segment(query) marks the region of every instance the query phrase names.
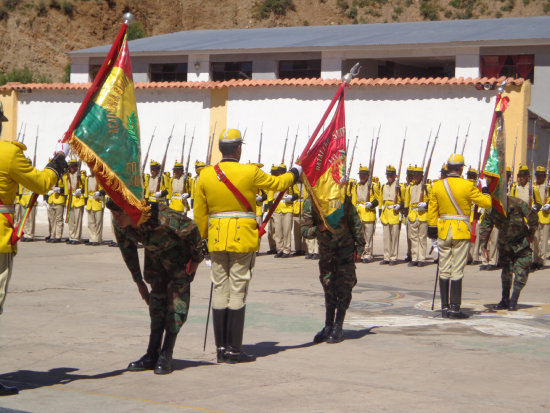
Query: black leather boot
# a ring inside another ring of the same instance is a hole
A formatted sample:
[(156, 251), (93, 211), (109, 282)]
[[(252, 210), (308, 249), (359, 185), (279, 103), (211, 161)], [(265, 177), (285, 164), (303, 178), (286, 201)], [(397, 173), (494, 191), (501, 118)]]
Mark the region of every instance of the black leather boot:
[(227, 321), (228, 309), (227, 308), (223, 309), (212, 309), (212, 315), (214, 334), (215, 341), (217, 354), (217, 363), (223, 363), (226, 361), (225, 357), (225, 353), (227, 345)]
[(450, 280), (441, 278), (439, 280), (440, 293), (441, 303), (441, 313), (443, 318), (448, 318), (449, 306), (449, 292)]
[(177, 334), (171, 333), (167, 331), (164, 340), (162, 348), (157, 362), (154, 371), (155, 374), (168, 374), (173, 371), (172, 364), (172, 359), (173, 351), (177, 337)]
[(16, 387), (8, 386), (1, 384), (0, 385), (0, 396), (2, 396), (15, 395), (19, 393), (17, 388)]
[(335, 307), (326, 307), (326, 314), (325, 325), (315, 336), (313, 340), (314, 343), (320, 343), (326, 341), (329, 337), (333, 327), (334, 323), (335, 311)]
[(346, 310), (340, 310), (340, 308), (337, 312), (334, 325), (331, 331), (330, 335), (327, 340), (327, 343), (333, 344), (343, 342), (343, 323), (345, 318)]
[(512, 294), (512, 296), (510, 297), (508, 309), (510, 311), (517, 311), (518, 299), (519, 299), (520, 291), (519, 289), (514, 288)]
[(225, 355), (226, 363), (234, 364), (244, 362), (252, 362), (256, 360), (256, 357), (252, 355), (248, 355), (242, 351), (242, 344), (244, 328), (245, 314), (245, 305), (241, 309), (237, 310), (228, 309), (227, 322), (227, 328), (228, 338), (227, 342), (228, 346)]
[(150, 370), (154, 369), (158, 359), (161, 345), (162, 341), (163, 331), (159, 332), (151, 332), (150, 336), (149, 343), (146, 354), (136, 361), (129, 363), (127, 370), (130, 371), (139, 371)]
[(509, 285), (507, 286), (503, 285), (502, 288), (502, 297), (500, 302), (494, 306), (494, 309), (499, 310), (508, 309), (510, 300), (509, 298), (510, 296), (510, 291), (511, 287)]
[(448, 313), (448, 318), (453, 319), (465, 319), (470, 317), (466, 314), (462, 313), (460, 309), (461, 305), (462, 283), (462, 279), (458, 280), (454, 280), (449, 283), (451, 284), (450, 291), (450, 309)]

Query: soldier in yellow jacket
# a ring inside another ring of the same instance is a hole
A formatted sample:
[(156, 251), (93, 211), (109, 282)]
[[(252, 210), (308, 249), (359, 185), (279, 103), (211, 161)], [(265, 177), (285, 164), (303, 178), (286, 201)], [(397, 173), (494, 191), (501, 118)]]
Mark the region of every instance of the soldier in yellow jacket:
[[(223, 158), (216, 166), (207, 166), (201, 173), (196, 192), (194, 218), (203, 239), (208, 239), (208, 248), (212, 259), (211, 274), (213, 285), (213, 296), (212, 300), (214, 332), (218, 362), (238, 363), (244, 361), (253, 361), (255, 357), (245, 355), (242, 349), (246, 297), (254, 266), (255, 253), (259, 248), (258, 226), (254, 206), (258, 189), (277, 191), (282, 191), (297, 181), (301, 172), (301, 167), (295, 165), (289, 172), (277, 177), (264, 173), (256, 165), (238, 163), (241, 157), (242, 141), (240, 132), (235, 129), (225, 129), (219, 137), (219, 148)], [(238, 199), (243, 196), (247, 201)]]
[(82, 243), (81, 242), (83, 211), (86, 204), (85, 191), (85, 183), (86, 177), (80, 169), (80, 163), (74, 159), (68, 161), (69, 166), (69, 170), (65, 177), (65, 193), (67, 205), (66, 206), (69, 217), (68, 228), (69, 226), (69, 240), (66, 242), (73, 245)]
[(92, 246), (97, 246), (102, 243), (103, 221), (105, 205), (105, 197), (106, 193), (97, 180), (92, 170), (91, 175), (85, 178), (85, 196), (87, 199), (86, 207), (88, 220), (88, 227), (90, 239), (87, 245)]
[(426, 252), (427, 246), (427, 229), (428, 207), (430, 187), (422, 187), (423, 171), (421, 167), (413, 167), (411, 171), (412, 176), (410, 185), (407, 187), (405, 195), (405, 211), (407, 211), (408, 232), (411, 248), (411, 260), (408, 265), (421, 267), (425, 265)]
[(194, 206), (195, 190), (199, 179), (200, 173), (206, 165), (204, 162), (197, 160), (195, 162), (195, 172), (196, 174), (194, 178), (192, 177), (189, 178), (190, 194), (191, 204), (191, 208), (194, 208)]
[(363, 236), (365, 241), (365, 248), (360, 260), (364, 263), (370, 263), (373, 259), (373, 237), (375, 232), (376, 222), (376, 208), (378, 205), (378, 201), (380, 189), (376, 182), (372, 181), (370, 187), (368, 183), (370, 171), (368, 167), (360, 165), (359, 170), (359, 181), (355, 187), (352, 197), (352, 202), (356, 207), (359, 216), (361, 220)]
[(533, 261), (532, 270), (535, 270), (544, 268), (547, 250), (548, 238), (548, 230), (550, 222), (550, 209), (548, 199), (549, 188), (547, 184), (547, 176), (545, 168), (542, 166), (537, 166), (535, 172), (536, 183), (533, 188), (535, 200), (536, 200), (538, 212), (539, 224), (534, 236), (533, 247)]
[(65, 195), (65, 185), (66, 183), (65, 174), (59, 178), (53, 187), (48, 193), (47, 201), (49, 228), (49, 235), (45, 242), (54, 243), (60, 243), (63, 235), (64, 223), (64, 215), (66, 198)]
[[(407, 207), (404, 203), (404, 210), (402, 211), (403, 215), (403, 219), (405, 223), (406, 232), (407, 248), (407, 252), (405, 262), (412, 262), (412, 255), (411, 250), (412, 246), (411, 241), (409, 234), (410, 230), (410, 223), (407, 218), (408, 212)], [(402, 191), (404, 202), (411, 185), (412, 185), (415, 166), (409, 165), (406, 171), (406, 182), (401, 185), (403, 192)]]
[(379, 197), (380, 218), (383, 225), (384, 251), (384, 257), (380, 264), (386, 264), (395, 265), (397, 262), (400, 228), (400, 224), (401, 220), (399, 211), (404, 207), (401, 188), (397, 186), (396, 177), (396, 168), (390, 165), (386, 167), (386, 173), (387, 183), (381, 186)]
[(294, 247), (295, 251), (293, 255), (296, 256), (302, 256), (306, 255), (307, 246), (306, 245), (306, 241), (303, 237), (301, 231), (302, 220), (303, 206), (303, 202), (306, 197), (306, 193), (305, 186), (300, 181), (292, 187), (292, 193), (296, 195), (297, 197), (293, 203), (293, 231)]
[[(34, 240), (35, 226), (36, 208), (32, 208), (30, 212), (27, 220), (24, 227), (24, 234), (20, 241), (24, 242), (31, 242)], [(20, 217), (22, 217), (26, 209), (30, 202), (32, 194), (32, 191), (26, 188), (22, 185), (19, 185), (18, 198), (18, 204), (21, 208)], [(28, 158), (26, 158), (28, 163), (32, 166), (32, 161)], [(20, 218), (15, 220), (15, 222), (18, 222)]]
[(163, 174), (161, 177), (160, 169), (161, 165), (155, 161), (151, 161), (150, 166), (150, 174), (145, 174), (144, 179), (144, 197), (148, 203), (165, 203), (168, 192), (166, 188), (166, 176)]
[[(275, 238), (277, 252), (274, 257), (277, 258), (289, 258), (291, 253), (292, 229), (293, 220), (294, 202), (298, 197), (294, 190), (294, 187), (290, 187), (287, 192), (283, 197), (281, 201), (277, 206), (272, 217), (274, 224), (274, 240)], [(279, 175), (282, 175), (286, 173), (286, 165), (281, 164), (279, 167)], [(279, 192), (273, 194), (274, 199), (278, 198)]]
[[(277, 254), (277, 244), (275, 240), (275, 221), (272, 215), (268, 224), (267, 241), (268, 239), (269, 250), (265, 253), (268, 255)], [(264, 212), (268, 212), (275, 200), (275, 191), (267, 191), (266, 193), (267, 195)], [(273, 176), (278, 176), (281, 174), (278, 166), (276, 164), (271, 166), (270, 174)]]
[(173, 168), (173, 177), (167, 178), (167, 198), (169, 201), (169, 209), (185, 214), (189, 210), (189, 206), (187, 200), (189, 197), (189, 190), (188, 186), (185, 182), (185, 178), (183, 172), (183, 164), (176, 162)]
[(491, 206), (491, 199), (485, 178), (481, 180), (482, 190), (481, 192), (472, 181), (461, 178), (464, 166), (464, 157), (459, 154), (452, 154), (449, 159), (447, 165), (447, 177), (434, 182), (428, 207), (428, 238), (438, 239), (439, 259), (440, 289), (442, 313), (443, 317), (454, 318), (464, 318), (468, 317), (460, 309), (461, 303), (463, 271), (466, 264), (471, 234), (469, 220), (472, 203), (486, 209)]
[[(14, 229), (14, 202), (19, 184), (34, 192), (44, 194), (53, 186), (55, 182), (63, 173), (67, 166), (64, 158), (69, 149), (68, 144), (60, 144), (55, 148), (62, 153), (55, 156), (43, 171), (38, 171), (25, 158), (23, 152), (27, 147), (21, 143), (13, 141), (0, 141), (0, 314), (2, 314), (13, 266), (13, 259), (17, 251), (16, 244), (12, 237)], [(17, 388), (0, 384), (0, 396), (18, 394)], [(2, 106), (0, 102), (0, 133), (2, 128), (2, 122), (9, 121), (4, 115)]]

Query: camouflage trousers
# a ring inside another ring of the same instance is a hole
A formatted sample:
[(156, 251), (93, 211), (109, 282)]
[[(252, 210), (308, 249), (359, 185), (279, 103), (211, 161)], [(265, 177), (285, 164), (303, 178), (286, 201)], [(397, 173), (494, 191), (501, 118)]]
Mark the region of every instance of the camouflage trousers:
[(500, 251), (500, 255), (499, 259), (502, 266), (501, 280), (503, 289), (507, 289), (511, 288), (513, 282), (513, 290), (519, 293), (526, 284), (532, 259), (532, 251), (530, 247), (528, 247), (520, 251), (514, 252), (510, 249), (502, 248)]
[(319, 252), (320, 258), (319, 262), (320, 276), (319, 278), (323, 288), (325, 297), (325, 304), (327, 308), (335, 308), (341, 311), (347, 310), (351, 302), (352, 296), (352, 290), (357, 282), (353, 255), (354, 251), (354, 246), (353, 242), (349, 245), (328, 245), (319, 241)]
[(159, 258), (145, 252), (144, 273), (144, 279), (151, 287), (149, 302), (149, 311), (151, 323), (151, 331), (161, 331), (165, 330), (172, 333), (177, 334), (187, 318), (190, 301), (190, 284), (193, 278), (185, 272), (186, 264), (177, 256), (177, 250), (172, 254), (170, 250), (163, 253), (162, 258)]

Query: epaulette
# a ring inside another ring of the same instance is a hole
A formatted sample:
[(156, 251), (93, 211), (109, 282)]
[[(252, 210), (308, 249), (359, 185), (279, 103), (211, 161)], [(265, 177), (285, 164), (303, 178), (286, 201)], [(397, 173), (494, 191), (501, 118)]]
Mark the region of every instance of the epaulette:
[(11, 141), (11, 143), (19, 148), (23, 151), (27, 150), (27, 149), (26, 145), (21, 142), (15, 141)]

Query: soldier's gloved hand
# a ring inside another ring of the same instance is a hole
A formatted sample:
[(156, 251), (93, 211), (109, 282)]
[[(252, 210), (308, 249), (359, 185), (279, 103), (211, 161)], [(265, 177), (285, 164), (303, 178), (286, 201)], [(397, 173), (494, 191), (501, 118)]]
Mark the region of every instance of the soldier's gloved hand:
[(64, 156), (65, 157), (67, 156), (70, 150), (70, 147), (68, 143), (57, 142), (55, 149), (55, 153), (57, 154), (62, 153)]
[(365, 206), (365, 208), (369, 209), (373, 209), (372, 203), (370, 202), (366, 202), (364, 206)]
[(53, 187), (53, 192), (57, 194), (60, 194), (61, 192), (61, 188), (59, 187)]
[(284, 194), (283, 200), (285, 203), (289, 203), (292, 202), (292, 195), (286, 194), (285, 196)]
[(550, 210), (550, 204), (545, 204), (542, 206), (542, 210), (544, 211), (546, 211)]
[(438, 237), (438, 230), (437, 226), (428, 226), (427, 237), (435, 241)]
[(63, 175), (68, 168), (68, 164), (65, 160), (65, 155), (62, 153), (58, 153), (46, 166), (47, 169), (51, 169), (52, 170), (57, 174), (58, 179)]
[(418, 209), (421, 211), (423, 211), (427, 210), (428, 204), (425, 202), (420, 202), (418, 205)]
[(484, 194), (488, 194), (489, 192), (487, 181), (485, 178), (480, 178), (478, 181), (482, 189), (481, 189)]
[(148, 288), (144, 281), (143, 280), (136, 283), (140, 294), (143, 300), (148, 304), (149, 304), (149, 296), (150, 296)]
[(436, 256), (437, 254), (438, 256), (439, 250), (437, 240), (433, 239), (432, 240), (432, 250)]
[(299, 180), (300, 176), (302, 173), (302, 167), (299, 165), (298, 164), (294, 164), (290, 170), (289, 172), (291, 172), (294, 176), (294, 183), (295, 183)]
[(157, 198), (161, 198), (162, 196), (162, 191), (158, 191), (154, 193), (154, 197)]
[(395, 210), (393, 211), (399, 211), (401, 209), (401, 205), (400, 204), (396, 204), (393, 209)]
[(263, 199), (261, 195), (257, 194), (256, 197), (256, 202), (262, 202)]
[(386, 208), (392, 210), (390, 209), (395, 209), (393, 208), (397, 205), (387, 205)]
[(94, 197), (100, 197), (101, 196), (101, 192), (97, 191), (95, 192), (94, 193)]
[(189, 193), (185, 193), (181, 195), (181, 199), (184, 200), (188, 199), (190, 196), (190, 194)]
[(532, 210), (536, 212), (540, 211), (541, 207), (542, 207), (541, 204), (535, 203), (532, 206)]
[(53, 189), (51, 190), (49, 190), (47, 194), (49, 196), (53, 194), (54, 193)]
[(79, 188), (75, 190), (74, 193), (75, 196), (81, 196), (82, 194), (82, 190)]

